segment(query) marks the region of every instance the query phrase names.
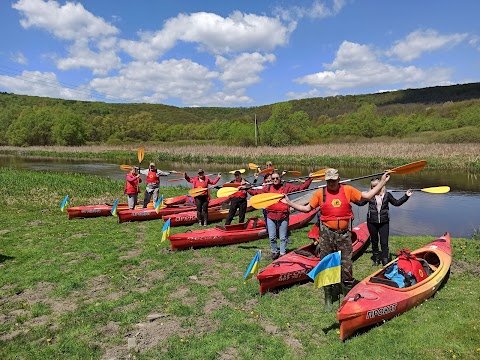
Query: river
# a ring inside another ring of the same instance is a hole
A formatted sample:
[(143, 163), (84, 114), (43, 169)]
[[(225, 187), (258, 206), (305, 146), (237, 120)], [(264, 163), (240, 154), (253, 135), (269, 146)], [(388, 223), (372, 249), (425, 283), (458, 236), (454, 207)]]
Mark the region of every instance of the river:
[[(480, 174), (469, 173), (461, 170), (448, 171), (444, 170), (429, 170), (428, 166), (423, 171), (414, 174), (404, 175), (392, 175), (386, 190), (406, 190), (410, 188), (417, 189), (445, 185), (450, 186), (451, 191), (445, 194), (433, 194), (420, 191), (415, 191), (411, 199), (400, 207), (390, 206), (390, 213), (391, 217), (390, 230), (391, 235), (418, 235), (439, 236), (446, 232), (450, 232), (453, 237), (463, 237), (470, 238), (475, 231), (480, 231)], [(125, 172), (119, 169), (119, 164), (110, 163), (59, 159), (38, 159), (27, 157), (0, 156), (0, 168), (10, 167), (20, 169), (43, 171), (86, 173), (101, 176), (106, 176), (115, 180), (125, 179)], [(247, 165), (199, 164), (168, 163), (156, 164), (160, 170), (167, 170), (186, 171), (193, 177), (201, 166), (207, 174), (215, 174), (222, 171), (222, 178), (220, 184), (232, 180), (234, 176), (228, 172), (245, 167), (244, 177), (251, 181), (253, 171), (249, 170)], [(354, 178), (380, 172), (384, 169), (352, 168), (338, 168), (342, 179)], [(354, 205), (353, 209), (355, 216), (355, 224), (366, 220), (367, 206), (359, 207)], [(166, 181), (181, 178), (174, 174), (162, 179), (161, 186), (190, 186), (186, 181), (170, 182)], [(297, 170), (306, 175), (311, 172), (324, 168), (322, 164), (319, 168), (314, 168), (298, 166), (289, 166), (286, 170)], [(370, 178), (349, 183), (363, 191), (369, 188)], [(393, 192), (396, 198), (402, 196), (404, 192)], [(311, 188), (324, 183), (312, 183)], [(285, 167), (279, 164), (280, 170)], [(290, 177), (285, 176), (286, 181)]]

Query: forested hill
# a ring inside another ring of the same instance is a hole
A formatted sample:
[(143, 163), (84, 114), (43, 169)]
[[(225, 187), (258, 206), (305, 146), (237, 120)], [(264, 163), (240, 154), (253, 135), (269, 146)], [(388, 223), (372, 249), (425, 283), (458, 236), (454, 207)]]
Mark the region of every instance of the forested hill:
[(387, 136), (392, 137), (404, 137), (420, 132), (429, 132), (431, 141), (480, 142), (480, 83), (467, 84), (395, 91), (375, 94), (310, 98), (256, 107), (242, 108), (201, 107), (182, 108), (158, 104), (123, 104), (77, 101), (0, 93), (0, 124), (4, 130), (0, 135), (0, 145), (76, 145), (88, 143), (118, 143), (136, 141), (208, 141), (239, 145), (251, 145), (255, 143), (252, 127), (254, 116), (259, 121), (260, 144), (283, 145), (330, 141), (340, 136), (365, 137)]

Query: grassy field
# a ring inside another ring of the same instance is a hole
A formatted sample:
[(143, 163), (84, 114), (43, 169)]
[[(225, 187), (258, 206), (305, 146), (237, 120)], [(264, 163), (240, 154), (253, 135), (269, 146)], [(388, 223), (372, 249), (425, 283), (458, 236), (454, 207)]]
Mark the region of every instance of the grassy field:
[[(66, 194), (71, 195), (71, 205), (111, 202), (123, 191), (123, 182), (83, 175), (1, 170), (0, 181), (4, 186), (0, 215), (0, 359), (318, 359), (324, 358), (347, 359), (478, 359), (480, 355), (480, 320), (478, 309), (480, 291), (476, 285), (480, 272), (480, 241), (452, 238), (453, 260), (449, 279), (434, 297), (404, 314), (344, 342), (340, 342), (335, 313), (323, 312), (323, 291), (314, 289), (310, 283), (259, 296), (256, 278), (243, 282), (243, 275), (256, 250), (264, 250), (261, 268), (269, 264), (268, 239), (232, 246), (173, 252), (169, 250), (169, 243), (160, 241), (163, 222), (159, 220), (119, 224), (114, 217), (72, 220), (59, 210), (59, 205)], [(426, 236), (390, 238), (392, 252), (404, 247), (414, 249), (434, 239)], [(354, 264), (354, 275), (361, 279), (372, 272), (370, 255), (367, 251)], [(290, 250), (307, 243), (307, 228), (292, 232)], [(186, 189), (178, 187), (161, 190), (166, 197), (185, 193)], [(178, 233), (198, 227), (172, 228), (172, 233)]]
[[(174, 161), (196, 163), (214, 163), (244, 165), (249, 162), (264, 165), (266, 161), (270, 160), (277, 164), (313, 165), (324, 164), (333, 164), (340, 166), (360, 167), (365, 166), (373, 167), (380, 166), (388, 168), (423, 159), (427, 160), (430, 169), (466, 169), (473, 172), (480, 172), (480, 143), (468, 144), (429, 144), (386, 142), (376, 143), (361, 143), (329, 144), (275, 148), (269, 147), (253, 147), (249, 148), (228, 146), (200, 145), (175, 146), (169, 145), (145, 145), (146, 159), (159, 162), (164, 161)], [(48, 147), (0, 147), (0, 154), (27, 156), (99, 159), (136, 162), (138, 145), (118, 146)]]

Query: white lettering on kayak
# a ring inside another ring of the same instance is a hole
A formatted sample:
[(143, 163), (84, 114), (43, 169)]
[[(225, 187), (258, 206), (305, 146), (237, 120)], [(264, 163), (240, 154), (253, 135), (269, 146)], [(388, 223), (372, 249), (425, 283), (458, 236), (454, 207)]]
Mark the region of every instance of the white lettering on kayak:
[(141, 216), (149, 216), (153, 213), (149, 212), (132, 212), (131, 215), (132, 217)]
[(81, 210), (81, 213), (101, 213), (102, 210), (100, 209), (84, 209), (86, 210)]
[[(297, 279), (303, 276), (307, 271), (307, 269), (302, 269), (302, 270), (291, 272), (290, 272), (283, 274), (280, 275), (278, 281), (281, 282), (287, 281), (291, 279)], [(312, 269), (308, 269), (309, 272)]]
[(375, 317), (380, 317), (396, 311), (397, 307), (397, 303), (394, 303), (394, 304), (380, 308), (372, 310), (367, 312), (366, 319), (371, 319)]

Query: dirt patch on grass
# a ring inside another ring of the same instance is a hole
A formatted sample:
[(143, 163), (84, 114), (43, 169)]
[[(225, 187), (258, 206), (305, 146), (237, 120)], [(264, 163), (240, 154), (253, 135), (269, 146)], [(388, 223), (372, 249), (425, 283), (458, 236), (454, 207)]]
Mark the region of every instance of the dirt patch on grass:
[(217, 353), (218, 357), (218, 360), (234, 360), (239, 358), (238, 353), (238, 351), (233, 347), (228, 347), (230, 348), (226, 348), (222, 353)]
[(121, 297), (125, 295), (124, 292), (114, 291), (111, 283), (107, 275), (101, 275), (88, 280), (86, 287), (87, 288), (80, 291), (76, 291), (72, 293), (72, 297), (79, 299), (84, 303), (88, 304), (96, 302), (100, 299), (103, 301), (112, 301), (120, 299)]
[(224, 296), (220, 291), (216, 290), (212, 292), (212, 299), (208, 300), (204, 307), (204, 310), (205, 314), (210, 314), (219, 309), (220, 307), (225, 306), (231, 306), (231, 304)]
[(198, 299), (194, 296), (188, 296), (190, 292), (190, 289), (184, 287), (180, 287), (175, 290), (175, 291), (171, 293), (169, 297), (175, 299), (180, 299), (182, 303), (183, 304), (188, 306), (197, 304)]
[(480, 265), (478, 265), (460, 260), (455, 260), (451, 265), (451, 272), (457, 274), (468, 273), (472, 273), (473, 275), (480, 276)]
[(283, 339), (286, 344), (292, 351), (295, 354), (300, 358), (305, 357), (305, 351), (301, 342), (293, 336), (293, 334), (287, 330), (285, 331), (273, 324), (264, 317), (260, 317), (258, 323), (264, 330), (268, 334), (274, 336), (278, 336)]
[(120, 256), (119, 259), (122, 260), (126, 260), (135, 257), (139, 256), (142, 252), (142, 250), (136, 249), (132, 250), (129, 250), (126, 255)]

